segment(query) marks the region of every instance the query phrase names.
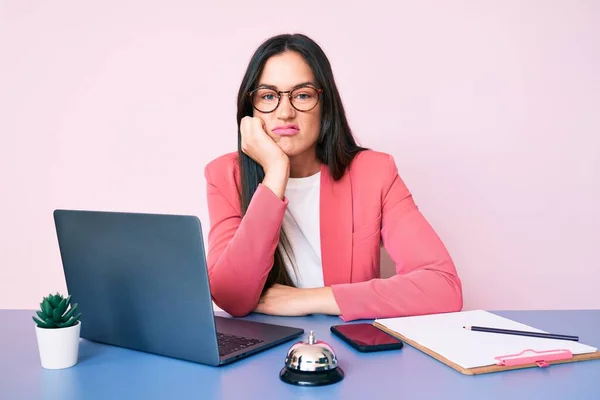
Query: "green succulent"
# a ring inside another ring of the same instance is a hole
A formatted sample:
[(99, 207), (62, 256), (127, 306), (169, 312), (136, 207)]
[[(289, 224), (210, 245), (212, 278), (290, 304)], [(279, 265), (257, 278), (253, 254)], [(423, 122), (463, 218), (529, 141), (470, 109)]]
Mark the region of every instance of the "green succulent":
[(39, 328), (64, 328), (72, 326), (78, 323), (81, 313), (74, 315), (75, 311), (77, 308), (78, 304), (73, 304), (67, 312), (71, 298), (70, 294), (66, 299), (58, 293), (54, 295), (50, 294), (46, 297), (45, 296), (40, 304), (41, 309), (35, 313), (41, 318), (32, 317)]

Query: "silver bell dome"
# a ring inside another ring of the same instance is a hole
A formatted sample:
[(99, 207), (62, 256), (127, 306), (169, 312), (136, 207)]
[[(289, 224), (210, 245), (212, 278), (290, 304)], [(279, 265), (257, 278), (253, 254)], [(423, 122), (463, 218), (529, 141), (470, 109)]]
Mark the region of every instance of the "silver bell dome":
[(342, 380), (344, 376), (343, 370), (339, 367), (337, 358), (335, 353), (331, 346), (323, 341), (316, 339), (313, 331), (310, 331), (307, 342), (302, 341), (295, 343), (288, 351), (285, 360), (285, 365), (280, 373), (281, 380), (288, 383), (303, 386), (316, 386), (325, 385), (338, 382)]

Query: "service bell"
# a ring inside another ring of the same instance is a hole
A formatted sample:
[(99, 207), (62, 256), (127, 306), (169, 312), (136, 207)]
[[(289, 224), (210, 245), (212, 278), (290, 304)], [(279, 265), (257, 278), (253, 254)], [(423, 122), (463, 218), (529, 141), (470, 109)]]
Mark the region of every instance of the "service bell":
[(285, 365), (280, 372), (280, 379), (287, 383), (302, 386), (321, 386), (336, 383), (342, 380), (344, 376), (343, 370), (339, 367), (337, 358), (331, 346), (324, 342), (316, 339), (313, 331), (310, 331), (307, 342), (301, 341), (294, 344), (288, 351), (285, 361)]

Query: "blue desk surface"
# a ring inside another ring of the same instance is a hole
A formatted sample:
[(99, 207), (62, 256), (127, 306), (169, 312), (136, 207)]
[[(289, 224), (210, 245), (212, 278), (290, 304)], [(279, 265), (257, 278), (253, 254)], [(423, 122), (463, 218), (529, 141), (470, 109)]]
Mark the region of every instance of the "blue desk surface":
[[(339, 318), (323, 316), (292, 318), (251, 315), (249, 319), (302, 327), (307, 331), (314, 330), (318, 338), (332, 345), (346, 374), (344, 381), (331, 386), (307, 388), (289, 385), (280, 381), (278, 376), (288, 349), (295, 340), (223, 367), (212, 367), (81, 340), (78, 365), (62, 370), (45, 370), (40, 365), (31, 310), (0, 310), (0, 399), (189, 399), (368, 399), (489, 399), (600, 399), (600, 360), (596, 360), (472, 376), (465, 376), (410, 346), (405, 346), (403, 350), (366, 354), (358, 353), (330, 333), (329, 326), (342, 322)], [(562, 332), (565, 327), (579, 335), (582, 343), (600, 347), (600, 310), (578, 310), (574, 311), (510, 311), (496, 313), (544, 330)]]

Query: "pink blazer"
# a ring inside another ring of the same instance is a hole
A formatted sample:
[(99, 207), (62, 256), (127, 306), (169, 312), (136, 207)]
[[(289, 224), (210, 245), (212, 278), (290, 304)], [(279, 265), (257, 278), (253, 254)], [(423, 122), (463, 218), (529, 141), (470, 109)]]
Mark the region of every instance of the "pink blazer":
[[(458, 311), (462, 308), (462, 286), (451, 257), (438, 236), (415, 205), (411, 194), (400, 177), (392, 155), (368, 150), (358, 154), (343, 178), (335, 183), (325, 165), (321, 170), (320, 223), (322, 261), (324, 284), (331, 287), (344, 321)], [(284, 214), (288, 201), (285, 197), (282, 201), (269, 189), (261, 184), (253, 196), (246, 215), (242, 219), (238, 190), (240, 176), (236, 153), (230, 153), (211, 161), (205, 168), (210, 226), (207, 257), (212, 296), (217, 305), (233, 316), (243, 316), (253, 311), (259, 300), (262, 288), (272, 265)], [(387, 279), (380, 278), (380, 245), (383, 245), (395, 263), (397, 274)]]

